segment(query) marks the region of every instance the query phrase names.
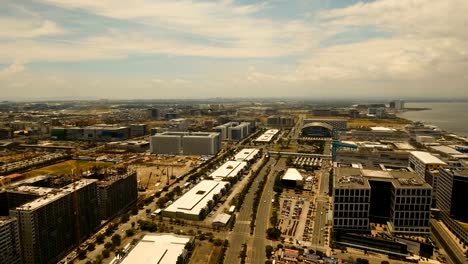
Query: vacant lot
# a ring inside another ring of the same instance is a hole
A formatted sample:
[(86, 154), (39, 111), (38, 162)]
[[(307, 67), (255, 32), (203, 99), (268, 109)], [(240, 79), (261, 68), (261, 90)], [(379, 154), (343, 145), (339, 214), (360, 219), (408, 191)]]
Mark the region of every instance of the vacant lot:
[(69, 160), (49, 166), (38, 169), (33, 170), (24, 174), (27, 177), (31, 177), (39, 175), (47, 174), (52, 175), (64, 175), (71, 174), (73, 169), (80, 171), (86, 171), (90, 169), (95, 166), (99, 168), (104, 168), (109, 166), (114, 163), (104, 162), (87, 161), (77, 160)]

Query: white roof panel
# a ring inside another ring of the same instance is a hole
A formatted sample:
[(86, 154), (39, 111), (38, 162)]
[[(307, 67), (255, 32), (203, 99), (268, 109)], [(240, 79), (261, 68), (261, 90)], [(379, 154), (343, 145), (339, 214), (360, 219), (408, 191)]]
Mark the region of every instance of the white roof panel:
[(425, 164), (437, 164), (446, 165), (446, 163), (441, 160), (430, 153), (421, 151), (412, 151), (411, 154)]
[(303, 177), (297, 169), (292, 168), (288, 168), (288, 169), (284, 175), (283, 174), (282, 180), (289, 180), (296, 181), (303, 180)]
[(247, 149), (243, 149), (236, 154), (234, 158), (235, 160), (240, 161), (248, 161), (254, 158), (256, 154), (260, 151), (259, 150), (254, 148), (249, 149), (245, 148)]
[(209, 175), (214, 179), (218, 178), (222, 179), (230, 177), (234, 177), (238, 176), (238, 175), (241, 170), (247, 166), (247, 163), (243, 161), (228, 161), (222, 165), (212, 173)]
[(135, 246), (123, 260), (120, 264), (132, 264), (136, 263), (143, 264), (175, 264), (179, 255), (183, 254), (185, 245), (191, 240), (191, 237), (179, 236), (168, 234), (148, 234)]

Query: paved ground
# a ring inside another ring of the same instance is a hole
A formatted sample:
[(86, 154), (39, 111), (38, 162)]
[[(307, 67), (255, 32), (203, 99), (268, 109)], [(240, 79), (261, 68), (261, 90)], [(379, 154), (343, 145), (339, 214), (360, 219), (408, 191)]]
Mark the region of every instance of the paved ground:
[[(257, 177), (253, 182), (249, 191), (245, 197), (244, 202), (236, 218), (236, 222), (233, 231), (230, 233), (229, 238), (230, 244), (227, 250), (225, 260), (225, 264), (236, 264), (240, 262), (238, 257), (243, 243), (248, 243), (250, 236), (250, 229), (251, 213), (254, 197), (258, 187), (260, 181), (266, 172), (267, 168), (273, 165), (275, 161), (274, 159), (270, 159), (257, 176)], [(249, 261), (246, 262), (250, 263)]]
[(287, 166), (284, 158), (278, 160), (275, 165), (270, 172), (261, 197), (259, 207), (257, 212), (256, 225), (253, 238), (250, 244), (250, 250), (248, 255), (252, 261), (249, 263), (263, 263), (266, 259), (265, 246), (274, 244), (271, 241), (266, 239), (266, 230), (268, 229), (271, 209), (272, 204), (272, 200), (274, 197), (273, 187), (277, 173), (282, 170)]

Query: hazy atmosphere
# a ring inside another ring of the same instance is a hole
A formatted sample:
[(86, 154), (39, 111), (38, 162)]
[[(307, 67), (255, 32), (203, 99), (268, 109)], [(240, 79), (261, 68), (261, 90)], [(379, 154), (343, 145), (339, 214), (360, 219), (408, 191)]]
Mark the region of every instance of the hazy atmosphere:
[(381, 0), (375, 1), (331, 0), (264, 1), (244, 0), (204, 1), (144, 0), (129, 1), (105, 0), (0, 0), (0, 100), (107, 98), (112, 99), (238, 97), (267, 97), (274, 96), (315, 97), (350, 96), (447, 97), (464, 97), (468, 90), (468, 29), (468, 0), (426, 1)]

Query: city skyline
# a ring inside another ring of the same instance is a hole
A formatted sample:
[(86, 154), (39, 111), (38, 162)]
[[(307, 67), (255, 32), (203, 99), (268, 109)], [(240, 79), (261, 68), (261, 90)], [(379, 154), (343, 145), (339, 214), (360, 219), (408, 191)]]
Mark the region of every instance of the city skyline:
[(357, 98), (378, 97), (410, 98), (425, 97), (457, 97), (466, 95), (468, 76), (468, 49), (465, 44), (468, 38), (464, 25), (468, 23), (468, 2), (460, 0), (434, 2), (418, 0), (414, 1), (383, 0), (362, 2), (350, 0), (328, 1), (233, 1), (145, 1), (29, 0), (19, 2), (6, 0), (0, 13), (0, 24), (3, 29), (0, 33), (0, 88), (2, 100), (61, 99), (101, 98), (116, 99), (214, 98), (265, 97), (331, 98), (336, 96)]

